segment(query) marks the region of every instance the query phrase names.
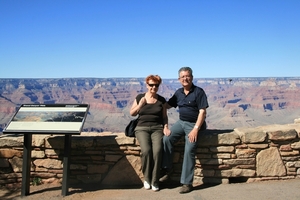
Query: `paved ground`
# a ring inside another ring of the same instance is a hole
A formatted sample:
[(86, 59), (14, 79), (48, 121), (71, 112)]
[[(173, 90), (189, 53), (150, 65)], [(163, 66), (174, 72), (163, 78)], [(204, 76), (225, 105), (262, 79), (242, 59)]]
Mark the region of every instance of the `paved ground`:
[(125, 188), (111, 189), (88, 185), (79, 188), (71, 187), (69, 189), (69, 193), (66, 197), (61, 196), (61, 185), (54, 184), (37, 186), (31, 187), (29, 195), (22, 198), (20, 196), (20, 191), (10, 192), (1, 188), (0, 193), (0, 200), (41, 200), (39, 199), (47, 200), (57, 200), (61, 199), (66, 200), (82, 200), (86, 199), (91, 200), (96, 200), (101, 199), (108, 200), (112, 199), (117, 200), (127, 200), (131, 199), (140, 200), (180, 200), (184, 199), (199, 200), (233, 200), (237, 199), (248, 200), (300, 200), (300, 179), (290, 179), (292, 180), (271, 181), (267, 181), (251, 183), (241, 183), (212, 185), (202, 185), (196, 186), (192, 192), (187, 194), (178, 194), (179, 185), (175, 185), (168, 187), (162, 184), (160, 192), (154, 192), (151, 190), (146, 190), (140, 187), (134, 188)]

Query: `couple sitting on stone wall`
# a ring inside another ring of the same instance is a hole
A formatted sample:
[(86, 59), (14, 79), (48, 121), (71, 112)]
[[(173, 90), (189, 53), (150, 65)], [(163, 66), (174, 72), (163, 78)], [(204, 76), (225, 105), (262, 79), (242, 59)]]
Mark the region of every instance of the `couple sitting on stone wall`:
[[(135, 129), (135, 134), (141, 148), (142, 171), (144, 176), (144, 188), (159, 192), (159, 183), (168, 180), (173, 170), (172, 162), (173, 160), (173, 146), (181, 137), (185, 136), (185, 142), (184, 155), (180, 182), (182, 185), (178, 193), (187, 193), (192, 191), (192, 186), (194, 174), (195, 158), (198, 137), (199, 131), (206, 129), (205, 117), (208, 104), (206, 95), (203, 89), (193, 84), (193, 73), (191, 67), (181, 67), (178, 72), (178, 79), (182, 85), (168, 101), (157, 93), (162, 80), (160, 76), (156, 75), (148, 75), (145, 80), (147, 87), (147, 92), (137, 95), (130, 111), (131, 116), (139, 116), (138, 124)], [(167, 111), (170, 107), (179, 108), (179, 119), (169, 130)]]

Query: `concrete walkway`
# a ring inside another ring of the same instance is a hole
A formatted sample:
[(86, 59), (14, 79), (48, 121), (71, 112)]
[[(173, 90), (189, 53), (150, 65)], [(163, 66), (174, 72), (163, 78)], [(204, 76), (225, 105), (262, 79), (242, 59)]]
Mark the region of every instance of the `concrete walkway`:
[(139, 187), (135, 188), (126, 188), (110, 189), (100, 188), (95, 185), (89, 185), (79, 188), (75, 188), (73, 187), (69, 188), (69, 193), (66, 197), (61, 196), (61, 185), (44, 185), (31, 187), (29, 195), (22, 198), (21, 199), (19, 190), (14, 193), (9, 194), (1, 190), (0, 199), (5, 200), (37, 200), (41, 199), (50, 200), (57, 200), (61, 199), (66, 200), (97, 200), (101, 199), (108, 200), (112, 199), (117, 200), (180, 200), (184, 199), (197, 200), (273, 200), (300, 200), (300, 179), (290, 179), (292, 180), (268, 181), (249, 183), (221, 184), (219, 185), (200, 185), (195, 187), (193, 191), (187, 194), (179, 194), (178, 191), (181, 186), (176, 185), (169, 187), (162, 185), (160, 191), (156, 192)]
[[(87, 198), (93, 200), (103, 199), (126, 200), (134, 199), (141, 200), (180, 200), (184, 199), (197, 200), (268, 200), (300, 200), (300, 179), (291, 179), (293, 180), (269, 181), (250, 183), (221, 184), (219, 185), (204, 185), (196, 186), (192, 192), (187, 194), (179, 194), (178, 191), (181, 186), (166, 187), (162, 186), (161, 190), (159, 192), (155, 192), (151, 190), (145, 190), (144, 188), (126, 189), (106, 189), (93, 192), (88, 192), (81, 196), (82, 200)], [(74, 193), (64, 199), (76, 199)]]

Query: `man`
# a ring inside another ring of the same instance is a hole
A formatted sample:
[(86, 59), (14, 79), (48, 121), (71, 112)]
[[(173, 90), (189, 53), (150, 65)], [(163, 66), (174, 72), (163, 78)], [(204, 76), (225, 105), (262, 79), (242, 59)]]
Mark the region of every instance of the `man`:
[(169, 179), (169, 177), (173, 170), (172, 164), (173, 158), (173, 145), (183, 136), (185, 136), (185, 145), (181, 176), (181, 181), (182, 186), (178, 192), (182, 194), (192, 191), (192, 186), (194, 174), (195, 162), (196, 149), (197, 147), (198, 133), (202, 130), (206, 129), (205, 116), (206, 118), (206, 109), (209, 106), (207, 101), (207, 97), (203, 89), (193, 84), (193, 75), (191, 67), (183, 67), (179, 69), (179, 80), (182, 85), (169, 100), (166, 108), (179, 107), (179, 120), (170, 128), (171, 132), (169, 135), (165, 135), (163, 139), (164, 148), (162, 165), (164, 174), (160, 179), (161, 183)]

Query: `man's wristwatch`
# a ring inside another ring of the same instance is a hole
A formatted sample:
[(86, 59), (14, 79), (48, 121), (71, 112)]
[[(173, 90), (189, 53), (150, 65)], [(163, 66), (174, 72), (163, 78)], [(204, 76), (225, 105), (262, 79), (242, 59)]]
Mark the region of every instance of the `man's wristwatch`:
[(199, 126), (195, 125), (194, 128), (198, 130), (199, 130)]

